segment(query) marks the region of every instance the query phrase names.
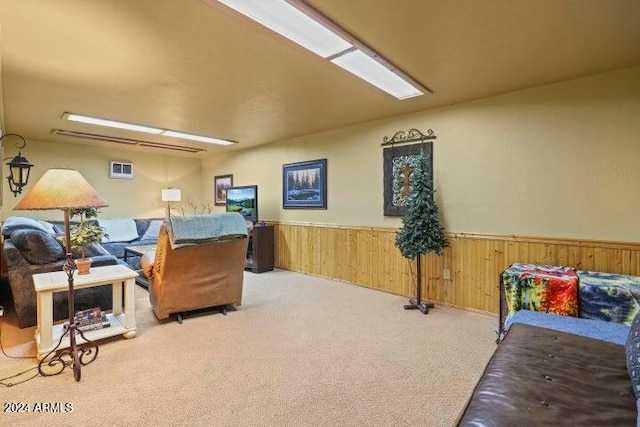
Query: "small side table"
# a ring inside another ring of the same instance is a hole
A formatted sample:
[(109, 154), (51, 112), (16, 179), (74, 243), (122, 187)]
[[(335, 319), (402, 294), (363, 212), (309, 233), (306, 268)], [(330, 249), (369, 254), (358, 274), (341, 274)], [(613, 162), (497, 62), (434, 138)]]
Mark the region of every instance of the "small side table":
[[(125, 247), (124, 252), (124, 261), (127, 262), (128, 255), (138, 256), (142, 256), (148, 252), (156, 249), (158, 245), (140, 245), (136, 246), (131, 246)], [(142, 272), (142, 270), (136, 270), (139, 274), (139, 278), (136, 278), (136, 283), (143, 288), (149, 290), (149, 281)]]
[[(74, 275), (74, 289), (79, 289), (111, 284), (113, 295), (112, 313), (106, 314), (111, 326), (97, 330), (83, 332), (88, 339), (93, 341), (121, 334), (126, 338), (134, 337), (137, 331), (135, 315), (134, 292), (135, 279), (139, 274), (124, 265), (112, 265), (114, 266), (92, 267), (89, 275)], [(68, 292), (68, 277), (64, 271), (52, 272), (32, 275), (37, 297), (37, 328), (35, 336), (39, 360), (54, 348), (62, 335), (64, 324), (53, 325), (53, 292)], [(65, 337), (60, 348), (69, 347), (69, 338)], [(77, 335), (78, 345), (87, 342)], [(124, 286), (124, 313), (123, 311), (122, 290)]]
[(141, 256), (150, 251), (156, 249), (157, 245), (139, 245), (137, 246), (133, 246), (125, 247), (124, 252), (124, 261), (126, 262), (129, 254), (136, 256)]

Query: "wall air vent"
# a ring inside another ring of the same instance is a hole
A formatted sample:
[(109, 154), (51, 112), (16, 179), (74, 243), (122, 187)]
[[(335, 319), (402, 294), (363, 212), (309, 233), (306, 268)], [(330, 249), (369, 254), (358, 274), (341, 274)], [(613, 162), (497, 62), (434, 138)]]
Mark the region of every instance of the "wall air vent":
[(206, 150), (199, 148), (181, 146), (156, 142), (137, 140), (125, 138), (102, 135), (59, 129), (51, 129), (52, 134), (72, 137), (84, 139), (102, 141), (142, 147), (156, 148), (191, 153), (198, 153)]
[(129, 162), (110, 161), (109, 178), (124, 179), (133, 179), (133, 164)]

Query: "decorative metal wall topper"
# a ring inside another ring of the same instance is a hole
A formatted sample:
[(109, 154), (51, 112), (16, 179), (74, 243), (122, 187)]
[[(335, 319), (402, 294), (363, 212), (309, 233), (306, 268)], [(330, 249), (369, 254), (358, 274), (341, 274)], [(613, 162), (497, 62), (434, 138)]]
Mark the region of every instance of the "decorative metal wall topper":
[(382, 146), (415, 142), (421, 142), (433, 139), (437, 139), (432, 129), (427, 129), (427, 135), (425, 135), (420, 131), (414, 128), (405, 131), (398, 131), (391, 137), (384, 136)]
[[(410, 192), (413, 172), (418, 156), (423, 153), (426, 158), (426, 167), (431, 187), (433, 183), (433, 149), (432, 140), (437, 138), (430, 128), (426, 135), (416, 129), (411, 129), (407, 132), (403, 131), (396, 132), (392, 137), (384, 137), (382, 146), (391, 145), (383, 150), (384, 174), (384, 216), (404, 216), (406, 212), (406, 206)], [(395, 148), (393, 144), (405, 144), (412, 143), (414, 144)]]

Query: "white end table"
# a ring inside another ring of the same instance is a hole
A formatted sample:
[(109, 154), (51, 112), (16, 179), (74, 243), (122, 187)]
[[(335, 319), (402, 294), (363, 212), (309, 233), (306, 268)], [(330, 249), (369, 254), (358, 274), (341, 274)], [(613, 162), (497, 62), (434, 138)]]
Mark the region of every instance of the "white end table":
[[(82, 333), (91, 341), (122, 334), (126, 339), (135, 336), (137, 330), (135, 316), (134, 291), (136, 272), (123, 265), (112, 265), (114, 266), (92, 267), (89, 275), (74, 274), (74, 289), (79, 289), (111, 284), (113, 295), (112, 313), (106, 314), (111, 326), (109, 327)], [(68, 292), (68, 277), (64, 271), (52, 272), (32, 275), (37, 297), (37, 328), (35, 336), (39, 360), (41, 359), (57, 345), (64, 330), (64, 324), (53, 325), (53, 292)], [(65, 336), (60, 348), (69, 347), (69, 339)], [(78, 345), (86, 342), (78, 333), (77, 338)], [(124, 313), (123, 311), (122, 290), (124, 286)]]

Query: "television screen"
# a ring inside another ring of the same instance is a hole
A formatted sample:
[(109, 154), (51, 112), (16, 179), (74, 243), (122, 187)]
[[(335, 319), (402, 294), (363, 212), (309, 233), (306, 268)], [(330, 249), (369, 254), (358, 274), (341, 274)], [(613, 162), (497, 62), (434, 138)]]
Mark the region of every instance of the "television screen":
[(258, 222), (258, 206), (257, 185), (252, 185), (250, 186), (246, 186), (232, 187), (227, 189), (226, 198), (226, 212), (239, 212), (247, 221)]

